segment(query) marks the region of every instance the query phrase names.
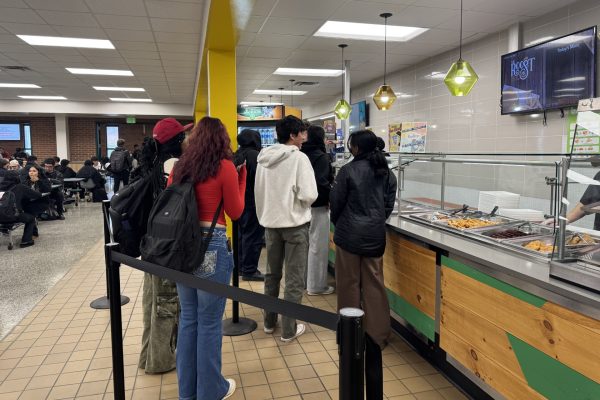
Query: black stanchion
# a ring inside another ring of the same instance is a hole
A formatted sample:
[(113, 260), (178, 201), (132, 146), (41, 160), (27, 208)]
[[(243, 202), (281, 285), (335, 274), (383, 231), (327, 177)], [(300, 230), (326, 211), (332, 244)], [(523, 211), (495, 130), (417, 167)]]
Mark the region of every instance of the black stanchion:
[[(106, 271), (106, 281), (107, 295), (94, 300), (90, 303), (90, 307), (94, 309), (109, 309), (110, 305), (110, 285), (108, 275), (108, 268)], [(105, 199), (102, 203), (104, 226), (104, 241), (105, 245), (112, 242), (111, 238), (109, 222), (110, 221), (109, 216), (110, 201)], [(120, 297), (121, 305), (127, 304), (130, 300), (127, 296), (121, 295)]]
[[(253, 332), (257, 327), (257, 323), (253, 320), (245, 317), (239, 318), (239, 301), (232, 301), (232, 318), (227, 319), (222, 321), (222, 327), (223, 335), (228, 336), (238, 336), (247, 334)], [(233, 221), (232, 228), (232, 242), (234, 265), (233, 272), (232, 285), (235, 287), (239, 287), (239, 254), (238, 225), (237, 221)]]
[[(113, 374), (114, 400), (125, 400), (124, 366), (123, 351), (122, 326), (121, 303), (117, 296), (110, 296), (110, 303), (111, 336), (112, 354)], [(110, 287), (110, 292), (115, 293), (120, 293), (120, 272), (119, 274), (120, 263), (112, 261), (111, 251), (118, 250), (118, 245), (113, 243), (109, 243), (105, 245), (105, 256), (107, 273)]]
[(364, 313), (361, 309), (353, 308), (342, 308), (340, 311), (340, 318), (337, 333), (337, 337), (339, 356), (339, 400), (364, 400), (364, 334), (362, 321)]

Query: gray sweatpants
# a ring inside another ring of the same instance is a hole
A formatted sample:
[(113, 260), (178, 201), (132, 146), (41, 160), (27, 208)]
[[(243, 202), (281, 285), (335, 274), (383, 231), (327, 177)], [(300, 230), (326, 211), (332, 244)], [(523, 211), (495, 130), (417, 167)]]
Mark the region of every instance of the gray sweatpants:
[[(308, 252), (308, 241), (309, 223), (301, 226), (288, 228), (265, 228), (265, 236), (267, 255), (267, 266), (264, 285), (264, 294), (275, 297), (279, 297), (280, 285), (285, 265), (285, 280), (284, 299), (296, 303), (301, 303), (304, 289), (304, 281)], [(296, 320), (282, 315), (282, 338), (292, 338), (296, 332)], [(278, 317), (277, 313), (265, 311), (264, 327), (274, 328)]]
[(312, 293), (324, 292), (328, 287), (327, 275), (329, 244), (329, 234), (330, 226), (328, 208), (324, 206), (322, 207), (315, 207), (311, 208), (311, 221), (309, 231), (309, 246), (307, 272), (307, 290)]

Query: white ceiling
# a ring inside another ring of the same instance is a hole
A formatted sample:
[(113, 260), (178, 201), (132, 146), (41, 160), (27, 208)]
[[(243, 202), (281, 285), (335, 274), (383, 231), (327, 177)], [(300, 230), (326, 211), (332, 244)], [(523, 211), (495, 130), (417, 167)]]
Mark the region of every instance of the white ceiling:
[[(205, 0), (0, 0), (0, 66), (12, 65), (29, 67), (32, 71), (28, 72), (0, 70), (0, 82), (21, 83), (35, 83), (43, 89), (14, 89), (0, 88), (0, 99), (18, 100), (18, 95), (59, 95), (75, 101), (108, 101), (108, 97), (150, 97), (154, 103), (192, 104), (198, 63)], [(88, 49), (30, 46), (18, 38), (16, 34), (77, 37), (82, 38), (110, 39), (117, 50)], [(71, 75), (64, 67), (119, 69), (131, 69), (135, 77), (121, 77), (82, 75)], [(147, 93), (98, 92), (92, 86), (144, 87)]]
[[(352, 87), (367, 82), (383, 75), (383, 42), (322, 38), (312, 36), (327, 19), (353, 22), (382, 23), (381, 13), (390, 11), (394, 15), (388, 20), (388, 24), (414, 26), (429, 28), (427, 32), (406, 43), (388, 43), (388, 72), (402, 69), (430, 57), (458, 47), (460, 12), (460, 0), (256, 0), (249, 22), (242, 33), (237, 47), (238, 101), (269, 101), (268, 95), (252, 95), (254, 89), (276, 89), (280, 87), (290, 88), (289, 79), (320, 82), (318, 86), (308, 88), (308, 94), (294, 98), (294, 105), (305, 106), (319, 101), (332, 100), (341, 93), (341, 78), (281, 76), (271, 74), (278, 67), (317, 68), (341, 68), (341, 53), (337, 45), (346, 42), (349, 46), (345, 51), (345, 58), (351, 60), (351, 75)], [(463, 33), (466, 42), (476, 40), (494, 32), (500, 31), (517, 22), (523, 22), (565, 6), (575, 0), (464, 0)], [(272, 101), (279, 101), (279, 95), (275, 95)], [(284, 102), (289, 103), (289, 96), (284, 96)]]

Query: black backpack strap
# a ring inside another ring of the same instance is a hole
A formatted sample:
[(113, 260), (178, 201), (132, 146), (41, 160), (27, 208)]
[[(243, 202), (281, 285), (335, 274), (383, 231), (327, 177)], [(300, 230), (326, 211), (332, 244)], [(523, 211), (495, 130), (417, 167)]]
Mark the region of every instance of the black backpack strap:
[(223, 199), (222, 199), (219, 204), (215, 213), (213, 217), (209, 231), (205, 239), (202, 240), (202, 247), (205, 252), (207, 249), (213, 234), (219, 215), (220, 215), (223, 204)]

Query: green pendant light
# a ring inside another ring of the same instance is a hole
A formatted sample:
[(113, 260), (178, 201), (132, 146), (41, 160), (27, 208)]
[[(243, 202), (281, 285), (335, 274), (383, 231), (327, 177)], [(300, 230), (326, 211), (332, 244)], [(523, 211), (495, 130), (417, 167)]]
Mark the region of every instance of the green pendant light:
[(460, 26), (459, 57), (458, 61), (453, 63), (445, 77), (444, 82), (453, 96), (467, 96), (478, 80), (478, 76), (474, 70), (468, 62), (462, 59), (462, 27), (463, 5), (463, 0), (461, 0)]
[(384, 42), (384, 68), (383, 85), (380, 86), (374, 95), (373, 100), (378, 109), (383, 111), (388, 110), (397, 98), (394, 91), (390, 86), (386, 84), (386, 75), (387, 53), (387, 19), (393, 15), (390, 13), (383, 13), (379, 16), (385, 19)]
[[(334, 113), (338, 119), (343, 120), (347, 119), (352, 111), (349, 103), (344, 99), (345, 95), (344, 84), (344, 79), (342, 79), (342, 97), (337, 103), (334, 109)], [(344, 55), (343, 57), (344, 48), (347, 47), (347, 44), (340, 44), (338, 45), (342, 50), (342, 70), (344, 70)]]

